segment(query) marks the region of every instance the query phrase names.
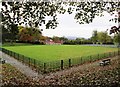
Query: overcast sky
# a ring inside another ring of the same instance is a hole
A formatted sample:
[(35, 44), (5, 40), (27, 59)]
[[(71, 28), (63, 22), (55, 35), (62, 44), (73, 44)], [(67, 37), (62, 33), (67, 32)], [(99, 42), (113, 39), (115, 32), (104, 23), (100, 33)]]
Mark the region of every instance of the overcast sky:
[(43, 33), (43, 35), (52, 37), (53, 36), (58, 36), (63, 37), (61, 36), (69, 37), (67, 36), (79, 37), (90, 38), (92, 35), (93, 30), (102, 31), (106, 31), (106, 29), (110, 29), (110, 27), (115, 25), (117, 26), (118, 24), (113, 22), (109, 22), (109, 19), (116, 17), (114, 16), (116, 15), (112, 16), (106, 12), (104, 12), (104, 16), (103, 17), (99, 17), (97, 16), (93, 21), (93, 23), (87, 24), (82, 24), (76, 23), (76, 19), (75, 21), (74, 16), (72, 13), (71, 15), (67, 13), (66, 14), (62, 14), (58, 15), (58, 21), (59, 23), (57, 28), (55, 29), (44, 29), (42, 33)]
[[(42, 32), (44, 36), (48, 36), (50, 37), (57, 36), (61, 37), (63, 36), (67, 37), (70, 36), (75, 37), (79, 37), (90, 38), (92, 35), (93, 30), (102, 31), (106, 31), (106, 29), (109, 29), (113, 26), (118, 26), (118, 23), (110, 22), (109, 23), (109, 19), (116, 17), (114, 16), (116, 15), (111, 16), (109, 13), (105, 12), (103, 14), (105, 15), (102, 17), (96, 17), (93, 21), (92, 23), (88, 24), (82, 24), (76, 23), (76, 20), (74, 18), (74, 14), (67, 14), (69, 13), (62, 14), (58, 14), (58, 21), (59, 23), (57, 28), (55, 29), (46, 29), (43, 27), (42, 26), (43, 30)], [(0, 6), (1, 8), (1, 4), (0, 2)]]

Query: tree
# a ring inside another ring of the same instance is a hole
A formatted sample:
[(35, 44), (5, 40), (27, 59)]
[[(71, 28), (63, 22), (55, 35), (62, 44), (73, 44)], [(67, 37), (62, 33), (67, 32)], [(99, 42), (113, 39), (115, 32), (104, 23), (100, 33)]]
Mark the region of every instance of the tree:
[(52, 36), (54, 37), (52, 38), (54, 42), (59, 42), (60, 40), (60, 38), (56, 36)]
[[(2, 23), (6, 25), (7, 26), (11, 25), (11, 23), (16, 24), (17, 22), (20, 26), (22, 24), (29, 25), (31, 27), (36, 27), (41, 26), (45, 24), (46, 28), (46, 29), (53, 28), (53, 29), (57, 27), (58, 22), (57, 21), (57, 13), (61, 14), (65, 14), (63, 13), (68, 12), (69, 14), (73, 14), (71, 13), (76, 12), (74, 17), (77, 21), (78, 23), (82, 24), (87, 23), (91, 23), (97, 14), (97, 16), (103, 16), (102, 12), (105, 11), (106, 11), (111, 14), (114, 14), (115, 11), (119, 12), (119, 8), (118, 7), (120, 3), (116, 2), (83, 2), (53, 2), (47, 1), (49, 2), (41, 1), (37, 1), (31, 2), (28, 0), (24, 0), (20, 2), (14, 1), (14, 0), (10, 2), (2, 2), (2, 6), (3, 8), (1, 9), (2, 17)], [(46, 20), (46, 16), (48, 16), (52, 19), (49, 20)], [(12, 13), (14, 15), (9, 15)], [(67, 8), (64, 7), (67, 6)]]
[(107, 35), (106, 40), (106, 44), (113, 44), (113, 38), (112, 40), (111, 36)]
[[(23, 0), (19, 2), (14, 0), (10, 0), (12, 1), (3, 1), (2, 4), (1, 12), (0, 14), (2, 18), (1, 24), (7, 29), (11, 35), (11, 39), (14, 39), (14, 37), (17, 31), (17, 25), (25, 25), (27, 26), (35, 29), (44, 25), (45, 27), (46, 25), (46, 29), (51, 29), (49, 28), (55, 29), (59, 23), (58, 24), (57, 18), (57, 14), (64, 14), (65, 12), (69, 12), (67, 13), (72, 14), (74, 11), (75, 13), (74, 19), (80, 24), (89, 23), (91, 23), (96, 16), (103, 16), (102, 12), (103, 13), (105, 11), (111, 14), (112, 16), (115, 12), (119, 12), (117, 13), (120, 14), (119, 9), (120, 2), (102, 2), (104, 1), (96, 2), (81, 2), (83, 1), (77, 2), (58, 2), (52, 1), (54, 2), (46, 1), (35, 1), (31, 2), (31, 0)], [(120, 20), (120, 18), (114, 18), (115, 22), (119, 22)], [(16, 28), (15, 32), (11, 32), (14, 30), (12, 30), (13, 26), (16, 26)], [(46, 21), (46, 17), (49, 17), (48, 21), (47, 19)], [(65, 7), (66, 6), (68, 7)]]
[(77, 44), (81, 44), (81, 38), (76, 38), (76, 42)]
[(1, 26), (2, 30), (1, 34), (2, 38), (2, 43), (3, 43), (7, 40), (5, 39), (9, 39), (9, 34), (7, 29), (3, 26)]
[(19, 39), (20, 41), (29, 42), (27, 41), (32, 42), (33, 36), (28, 32), (31, 32), (26, 29), (28, 28), (20, 27), (19, 34)]
[(41, 36), (40, 39), (41, 42), (45, 42), (47, 39), (47, 37), (43, 36)]
[(114, 33), (115, 35), (115, 33), (118, 34), (119, 34), (120, 30), (119, 31), (120, 27), (119, 25), (119, 27), (113, 26), (112, 28), (111, 26), (110, 34)]
[(5, 41), (10, 41), (11, 43), (17, 39), (17, 35), (19, 31), (18, 30), (18, 26), (16, 24), (12, 24), (8, 27), (11, 29), (8, 29), (4, 26), (2, 24), (1, 28), (2, 26), (2, 43), (7, 42)]
[(93, 41), (91, 42), (95, 43), (97, 42), (98, 43), (104, 44), (102, 43), (107, 44), (112, 44), (113, 42), (111, 36), (108, 35), (107, 31), (103, 32), (105, 31), (99, 32), (96, 30), (94, 30), (90, 41), (89, 39), (89, 42)]
[(91, 39), (94, 45), (98, 40), (98, 34), (97, 30), (94, 30), (92, 35)]
[(19, 26), (19, 39), (20, 41), (24, 41), (28, 42), (26, 41), (33, 42), (37, 42), (35, 41), (39, 42), (40, 38), (42, 35), (41, 31), (40, 30), (28, 27)]
[(18, 31), (19, 33), (18, 29), (18, 25), (16, 24), (11, 24), (10, 27), (10, 31), (9, 31), (11, 35), (11, 42), (15, 40), (17, 37)]
[(120, 44), (120, 32), (119, 34), (115, 34), (114, 37), (114, 39), (113, 40), (115, 45), (119, 46)]
[(109, 43), (111, 39), (110, 36), (106, 33), (108, 32), (98, 32), (98, 37), (97, 35), (98, 39), (98, 42), (102, 44), (105, 43), (103, 44), (107, 44), (108, 41)]
[(60, 37), (60, 40), (64, 42), (63, 43), (69, 40), (67, 39), (69, 38), (67, 38), (63, 36), (64, 37)]

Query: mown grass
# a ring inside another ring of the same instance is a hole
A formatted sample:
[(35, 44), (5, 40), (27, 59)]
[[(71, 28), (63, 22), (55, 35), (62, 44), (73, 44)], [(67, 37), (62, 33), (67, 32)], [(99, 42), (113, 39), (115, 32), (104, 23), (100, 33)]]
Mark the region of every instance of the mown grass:
[(53, 61), (69, 59), (69, 58), (72, 59), (77, 57), (86, 56), (92, 55), (105, 53), (110, 52), (117, 51), (118, 49), (119, 48), (104, 47), (98, 46), (100, 47), (94, 46), (89, 46), (73, 45), (33, 45), (29, 46), (4, 46), (2, 47), (12, 51), (26, 56), (31, 58), (36, 59), (43, 62), (51, 62)]
[(7, 42), (5, 43), (3, 43), (2, 46), (6, 47), (6, 46), (10, 47), (8, 46), (29, 46), (33, 44), (28, 43), (18, 43), (12, 42), (14, 43)]

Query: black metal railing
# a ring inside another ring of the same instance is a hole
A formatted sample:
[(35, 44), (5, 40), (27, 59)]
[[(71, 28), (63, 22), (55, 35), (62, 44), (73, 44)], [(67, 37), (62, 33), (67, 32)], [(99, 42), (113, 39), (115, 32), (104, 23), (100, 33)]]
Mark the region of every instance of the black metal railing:
[(120, 50), (112, 52), (102, 53), (103, 54), (98, 54), (87, 56), (78, 57), (74, 58), (69, 58), (64, 60), (60, 60), (49, 62), (44, 63), (38, 60), (28, 57), (25, 56), (21, 54), (8, 50), (4, 48), (0, 48), (2, 51), (3, 52), (9, 55), (9, 56), (13, 57), (18, 60), (25, 64), (34, 69), (39, 73), (47, 73), (59, 70), (61, 70), (74, 66), (86, 63), (87, 62), (91, 62), (102, 59), (110, 57), (114, 57), (115, 56), (120, 55)]

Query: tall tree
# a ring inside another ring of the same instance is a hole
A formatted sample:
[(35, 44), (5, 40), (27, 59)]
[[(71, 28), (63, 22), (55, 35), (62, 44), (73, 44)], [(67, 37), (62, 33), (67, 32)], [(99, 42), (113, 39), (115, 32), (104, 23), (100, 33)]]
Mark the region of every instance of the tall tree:
[[(1, 11), (2, 15), (2, 23), (6, 25), (7, 26), (12, 24), (10, 23), (14, 24), (18, 23), (19, 25), (23, 24), (28, 25), (32, 27), (37, 27), (45, 24), (46, 28), (46, 29), (53, 28), (57, 27), (58, 22), (57, 21), (57, 14), (65, 14), (63, 13), (68, 12), (69, 14), (73, 14), (71, 13), (75, 12), (75, 17), (74, 17), (77, 21), (78, 23), (82, 24), (87, 23), (91, 23), (97, 14), (97, 16), (103, 16), (103, 11), (106, 11), (111, 14), (114, 14), (115, 11), (119, 12), (119, 7), (118, 7), (120, 3), (118, 2), (102, 2), (104, 1), (98, 2), (79, 2), (58, 2), (52, 1), (54, 2), (47, 1), (49, 2), (43, 1), (36, 1), (32, 2), (28, 0), (23, 0), (19, 2), (12, 0), (10, 1), (2, 2), (2, 7)], [(50, 20), (46, 20), (46, 16), (52, 17), (51, 18)], [(66, 6), (68, 7), (65, 7)]]
[(8, 27), (10, 28), (8, 30), (4, 25), (0, 26), (2, 27), (2, 42), (4, 43), (6, 41), (10, 41), (11, 43), (17, 39), (17, 35), (19, 31), (18, 30), (18, 25), (16, 24), (12, 24)]
[(67, 38), (63, 36), (64, 37), (60, 37), (60, 40), (64, 42), (63, 43), (67, 41), (69, 39)]
[(77, 44), (81, 44), (81, 38), (76, 38), (76, 42)]
[(91, 39), (94, 44), (96, 44), (96, 43), (98, 40), (98, 34), (97, 30), (94, 30), (92, 35)]
[(114, 45), (115, 43), (118, 47), (120, 44), (120, 32), (119, 34), (115, 34), (114, 37), (113, 42), (114, 40)]
[(98, 32), (98, 43), (99, 41), (102, 45), (104, 43), (105, 44), (110, 41), (110, 36), (106, 33), (108, 32)]
[(52, 36), (54, 37), (52, 38), (54, 42), (59, 42), (60, 40), (60, 38), (56, 36)]
[(19, 26), (19, 40), (24, 41), (28, 41), (32, 42), (39, 41), (41, 36), (42, 36), (42, 34), (40, 30), (28, 27), (25, 27)]

